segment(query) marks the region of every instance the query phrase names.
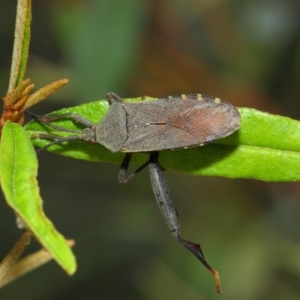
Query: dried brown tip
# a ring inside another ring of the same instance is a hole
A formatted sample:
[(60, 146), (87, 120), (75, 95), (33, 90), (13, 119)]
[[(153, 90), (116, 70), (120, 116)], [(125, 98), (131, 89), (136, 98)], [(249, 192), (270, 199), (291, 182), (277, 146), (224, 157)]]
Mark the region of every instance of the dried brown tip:
[(216, 290), (218, 294), (222, 294), (223, 293), (220, 288), (220, 277), (218, 271), (214, 270), (216, 269), (211, 268), (209, 269), (213, 275), (215, 279)]

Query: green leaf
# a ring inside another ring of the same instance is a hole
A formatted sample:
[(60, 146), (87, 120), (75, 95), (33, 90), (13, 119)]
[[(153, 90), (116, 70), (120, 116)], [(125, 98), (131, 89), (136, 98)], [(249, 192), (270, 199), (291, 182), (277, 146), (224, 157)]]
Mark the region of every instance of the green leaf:
[(16, 21), (15, 30), (15, 35), (12, 62), (10, 78), (9, 87), (8, 91), (12, 90), (22, 82), (26, 69), (30, 40), (31, 30), (30, 28), (32, 16), (31, 13), (31, 0), (18, 0)]
[[(231, 178), (249, 178), (267, 181), (293, 181), (300, 180), (300, 171), (298, 166), (300, 161), (300, 122), (289, 118), (270, 114), (247, 108), (240, 108), (241, 118), (241, 129), (225, 139), (221, 139), (205, 146), (185, 150), (167, 151), (160, 151), (160, 164), (168, 170), (179, 171), (195, 175), (220, 176)], [(65, 156), (92, 161), (120, 163), (125, 154), (120, 153), (114, 154), (100, 145), (77, 141), (51, 146), (48, 150)], [(60, 114), (70, 112), (74, 112), (96, 124), (104, 115), (109, 108), (106, 101), (99, 101), (59, 111), (53, 114)], [(31, 136), (43, 133), (63, 134), (33, 121), (27, 124), (26, 129)], [(79, 125), (67, 119), (56, 121), (55, 124), (69, 129), (79, 129)], [(140, 164), (147, 160), (148, 156), (144, 154), (133, 154), (133, 162)], [(48, 140), (33, 139), (34, 145), (41, 147), (47, 145)], [(141, 101), (140, 97), (135, 99), (127, 99), (127, 101)]]
[(7, 122), (3, 129), (0, 147), (0, 173), (1, 185), (7, 202), (26, 225), (26, 226), (40, 242), (46, 250), (50, 252), (53, 257), (66, 271), (70, 275), (74, 273), (76, 269), (76, 263), (75, 258), (71, 250), (63, 236), (57, 232), (50, 220), (45, 217), (42, 206), (42, 201), (39, 195), (39, 188), (36, 180), (37, 172), (37, 161), (36, 154), (27, 134), (19, 124)]

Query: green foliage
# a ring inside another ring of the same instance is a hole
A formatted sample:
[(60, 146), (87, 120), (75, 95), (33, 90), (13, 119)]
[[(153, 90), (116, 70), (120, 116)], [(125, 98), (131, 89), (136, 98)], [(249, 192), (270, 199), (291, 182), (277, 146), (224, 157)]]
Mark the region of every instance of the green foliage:
[[(14, 46), (9, 86), (7, 95), (4, 98), (4, 111), (1, 120), (2, 133), (0, 147), (0, 181), (3, 192), (8, 205), (12, 208), (17, 215), (23, 227), (33, 233), (35, 237), (52, 256), (70, 275), (74, 273), (76, 269), (76, 261), (72, 251), (63, 236), (56, 231), (52, 223), (48, 220), (43, 211), (42, 203), (36, 178), (38, 164), (36, 154), (33, 147), (24, 130), (19, 124), (8, 121), (7, 120), (22, 122), (23, 112), (23, 108), (32, 101), (28, 95), (30, 89), (29, 84), (29, 80), (23, 82), (23, 79), (26, 69), (30, 39), (31, 11), (31, 0), (18, 0)], [(34, 265), (29, 265), (26, 269), (31, 270)]]
[(74, 273), (76, 269), (76, 263), (75, 258), (71, 250), (63, 236), (57, 232), (53, 225), (45, 215), (43, 211), (42, 200), (39, 195), (39, 187), (36, 179), (37, 173), (38, 163), (35, 151), (25, 131), (19, 124), (7, 122), (3, 129), (0, 147), (0, 169), (2, 189), (8, 204), (15, 212), (27, 229), (29, 229), (45, 248), (51, 253), (54, 258), (70, 275)]
[[(251, 109), (239, 108), (242, 118), (241, 129), (229, 137), (201, 147), (186, 150), (164, 151), (160, 153), (160, 163), (166, 169), (195, 175), (210, 176), (221, 176), (231, 178), (250, 178), (268, 181), (296, 181), (300, 179), (298, 167), (300, 145), (299, 138), (299, 122), (288, 118), (272, 115)], [(136, 17), (143, 18), (144, 5), (130, 1), (122, 4), (124, 9), (110, 1), (105, 1), (99, 5), (99, 11), (94, 10), (96, 16), (91, 16), (91, 11), (87, 13), (78, 5), (78, 14), (85, 14), (82, 21), (72, 17), (68, 6), (68, 14), (61, 17), (61, 23), (69, 21), (68, 16), (73, 20), (72, 26), (62, 26), (60, 31), (66, 35), (63, 39), (68, 57), (84, 72), (75, 71), (80, 77), (80, 81), (72, 80), (72, 90), (81, 85), (80, 91), (90, 99), (118, 86), (116, 81), (125, 85), (124, 77), (128, 78), (133, 69), (134, 58), (139, 55), (137, 38), (145, 24)], [(75, 258), (62, 237), (43, 213), (42, 203), (36, 179), (37, 171), (37, 159), (28, 137), (47, 132), (63, 135), (33, 121), (25, 126), (26, 132), (18, 125), (9, 123), (5, 125), (0, 147), (0, 179), (5, 198), (8, 204), (62, 267), (70, 274), (74, 273), (76, 266)], [(259, 263), (274, 254), (274, 249), (285, 248), (289, 264), (294, 267), (296, 255), (290, 255), (293, 251), (279, 240), (279, 245), (268, 248), (261, 259), (255, 255), (259, 243), (252, 245), (244, 231), (244, 226), (249, 226), (250, 221), (237, 213), (240, 218), (240, 223), (236, 223), (225, 213), (227, 220), (226, 225), (234, 224), (227, 231), (231, 233), (243, 227), (244, 240), (234, 240), (236, 252), (229, 248), (228, 236), (225, 236), (221, 252), (230, 269), (230, 274), (235, 274), (238, 279), (233, 288), (235, 297), (240, 292), (244, 297), (247, 292), (242, 288), (251, 276), (261, 284), (258, 274), (269, 271), (270, 261), (263, 265)], [(27, 10), (20, 10), (19, 34), (16, 33), (17, 51), (13, 58), (12, 75), (9, 91), (22, 82), (26, 67), (30, 36), (31, 4), (29, 0), (18, 1), (27, 4)], [(48, 150), (68, 157), (98, 162), (120, 163), (125, 154), (120, 153), (114, 154), (100, 145), (77, 141), (51, 146)], [(97, 124), (108, 110), (108, 105), (105, 100), (61, 110), (55, 113), (75, 112)], [(153, 298), (157, 298), (158, 291), (149, 277), (146, 281), (145, 293), (153, 293)], [(82, 129), (79, 125), (69, 120), (55, 122), (60, 126), (71, 129)], [(245, 62), (252, 68), (255, 64), (249, 58), (253, 52), (249, 53), (239, 47), (235, 48), (242, 49), (243, 57), (240, 61)], [(133, 163), (140, 164), (149, 158), (144, 154), (134, 154)], [(250, 253), (248, 258), (237, 264), (231, 263), (244, 251)], [(164, 273), (162, 277), (156, 276), (157, 285), (163, 283), (162, 295), (165, 295), (166, 277)], [(221, 207), (219, 216), (215, 209), (209, 218), (221, 219), (226, 209)], [(32, 139), (33, 144), (39, 147), (45, 146), (50, 141), (38, 139)], [(169, 78), (170, 74), (177, 74), (181, 71), (177, 66), (164, 73), (164, 78)], [(137, 214), (142, 219), (147, 219), (148, 214), (147, 207), (145, 211), (139, 210)], [(179, 295), (186, 288), (186, 284), (183, 280), (177, 287)], [(168, 67), (159, 58), (156, 68), (160, 70)], [(69, 27), (73, 30), (76, 24), (79, 30), (75, 30), (77, 38), (65, 29)], [(117, 222), (121, 223), (128, 215), (118, 213)], [(260, 222), (254, 231), (255, 238), (263, 227)], [(283, 258), (278, 256), (273, 261), (273, 266)], [(225, 281), (233, 281), (230, 276), (224, 276)], [(194, 34), (199, 42), (199, 32), (195, 30)], [(115, 235), (118, 239), (126, 232), (121, 232)], [(167, 82), (159, 78), (163, 85), (168, 88)], [(218, 241), (218, 249), (222, 238), (213, 238)], [(238, 62), (237, 55), (232, 55), (234, 61)], [(137, 277), (148, 276), (147, 271)], [(133, 225), (126, 233), (132, 234)], [(201, 74), (203, 80), (211, 77)], [(141, 101), (139, 97), (128, 101)], [(197, 273), (195, 286), (199, 286)], [(190, 33), (196, 26), (188, 27)], [(191, 262), (192, 266), (198, 269), (198, 265)], [(151, 60), (151, 69), (156, 65)], [(286, 77), (290, 72), (281, 72)], [(189, 20), (184, 13), (183, 20)], [(115, 32), (119, 32), (120, 36), (116, 38)], [(176, 27), (170, 22), (172, 30)], [(153, 261), (151, 268), (158, 262)], [(208, 229), (200, 233), (205, 235)], [(255, 289), (251, 288), (251, 292), (255, 294)], [(237, 201), (231, 209), (238, 205)], [(157, 44), (161, 49), (164, 45)], [(271, 60), (263, 59), (264, 63)], [(175, 288), (172, 283), (170, 290)], [(109, 23), (109, 29), (104, 27)], [(231, 269), (236, 266), (236, 272)], [(201, 203), (201, 210), (205, 204)], [(222, 234), (227, 230), (223, 228)]]
[[(231, 178), (249, 178), (267, 181), (293, 181), (300, 180), (300, 173), (298, 165), (300, 158), (300, 142), (298, 138), (300, 131), (300, 122), (285, 117), (273, 115), (248, 108), (239, 108), (242, 117), (240, 130), (228, 137), (205, 146), (185, 150), (167, 151), (162, 151), (160, 157), (160, 164), (168, 170), (183, 172), (195, 175), (220, 176)], [(107, 162), (120, 163), (124, 154), (120, 153), (114, 154), (97, 143), (92, 144), (78, 141), (50, 146), (47, 150), (55, 153), (74, 158), (98, 162)], [(99, 101), (57, 111), (52, 114), (60, 114), (73, 112), (97, 124), (108, 110), (108, 105), (106, 101)], [(32, 137), (47, 133), (63, 136), (67, 136), (71, 133), (63, 133), (34, 121), (26, 125), (26, 129)], [(55, 121), (55, 124), (66, 129), (79, 129), (81, 127), (70, 119)], [(148, 157), (143, 154), (135, 154), (132, 161), (141, 165)], [(33, 139), (34, 145), (42, 147), (48, 144), (48, 140)], [(127, 99), (127, 101), (141, 101), (140, 97), (135, 99)]]

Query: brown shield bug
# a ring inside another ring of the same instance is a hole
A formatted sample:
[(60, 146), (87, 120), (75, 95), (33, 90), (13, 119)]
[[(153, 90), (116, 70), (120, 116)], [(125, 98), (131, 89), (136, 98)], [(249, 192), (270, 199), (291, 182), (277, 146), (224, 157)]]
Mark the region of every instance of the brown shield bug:
[[(71, 113), (54, 116), (36, 116), (30, 113), (36, 120), (57, 130), (79, 134), (62, 138), (45, 134), (41, 134), (35, 138), (53, 139), (44, 149), (61, 142), (75, 140), (80, 140), (99, 143), (113, 152), (127, 152), (121, 165), (118, 177), (120, 183), (125, 183), (144, 168), (149, 165), (152, 188), (160, 210), (174, 238), (184, 247), (194, 254), (210, 271), (214, 275), (217, 292), (221, 294), (219, 273), (209, 265), (204, 256), (199, 244), (185, 240), (180, 237), (180, 227), (177, 216), (177, 212), (170, 198), (168, 188), (163, 175), (163, 171), (158, 162), (159, 151), (163, 150), (178, 149), (201, 146), (218, 139), (226, 137), (240, 128), (240, 114), (234, 106), (217, 98), (196, 94), (172, 96), (160, 99), (132, 103), (126, 102), (114, 93), (107, 93), (110, 108), (101, 121), (96, 125), (78, 115)], [(142, 152), (149, 153), (150, 159), (141, 166), (132, 174), (126, 177), (126, 172), (130, 163), (131, 155), (135, 152)], [(87, 127), (82, 130), (70, 130), (51, 124), (51, 121), (69, 117)]]

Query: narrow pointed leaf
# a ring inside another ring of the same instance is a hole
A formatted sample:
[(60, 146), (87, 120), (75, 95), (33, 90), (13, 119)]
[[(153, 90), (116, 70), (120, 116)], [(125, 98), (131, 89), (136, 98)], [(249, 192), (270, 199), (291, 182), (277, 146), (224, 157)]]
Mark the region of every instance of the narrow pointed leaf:
[[(240, 108), (241, 118), (241, 129), (225, 139), (218, 140), (208, 145), (185, 150), (167, 151), (161, 151), (160, 158), (160, 164), (168, 170), (179, 171), (196, 175), (219, 176), (231, 178), (249, 178), (267, 181), (295, 181), (300, 180), (300, 171), (298, 166), (300, 162), (300, 122), (289, 118), (270, 114), (247, 108)], [(109, 162), (120, 163), (125, 154), (119, 153), (114, 154), (97, 143), (93, 144), (80, 141), (75, 141), (51, 146), (47, 150), (63, 155), (79, 159), (101, 162)], [(59, 111), (52, 114), (60, 114), (70, 112), (74, 112), (96, 124), (100, 121), (109, 108), (107, 101), (99, 101)], [(26, 129), (31, 136), (41, 133), (63, 134), (33, 121), (26, 125)], [(81, 127), (70, 120), (59, 120), (54, 124), (70, 129), (77, 129)], [(132, 161), (140, 164), (149, 158), (146, 154), (135, 154)], [(48, 140), (32, 139), (34, 145), (41, 147), (47, 145)], [(140, 97), (135, 99), (126, 99), (130, 101), (141, 101)]]
[(15, 87), (19, 85), (23, 80), (26, 68), (30, 41), (31, 29), (30, 30), (32, 16), (31, 13), (31, 0), (18, 0), (17, 9), (14, 44), (12, 62), (10, 79), (8, 91), (10, 91)]
[(66, 271), (70, 275), (74, 273), (76, 269), (76, 263), (75, 258), (71, 250), (63, 236), (57, 232), (50, 220), (44, 214), (38, 186), (36, 179), (37, 173), (37, 161), (36, 154), (27, 134), (19, 124), (7, 122), (3, 129), (0, 147), (0, 172), (1, 186), (8, 204), (22, 220), (47, 251), (49, 251), (53, 257)]

